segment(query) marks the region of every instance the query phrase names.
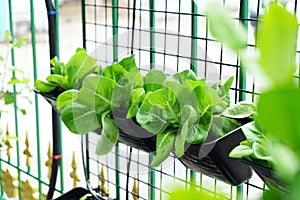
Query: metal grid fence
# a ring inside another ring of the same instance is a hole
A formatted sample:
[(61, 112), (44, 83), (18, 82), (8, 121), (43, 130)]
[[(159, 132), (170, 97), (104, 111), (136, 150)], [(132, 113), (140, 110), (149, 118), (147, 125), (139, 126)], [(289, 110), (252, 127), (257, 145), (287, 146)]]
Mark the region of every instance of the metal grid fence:
[[(99, 64), (107, 65), (131, 53), (132, 46), (140, 69), (145, 72), (153, 68), (161, 69), (171, 73), (189, 68), (197, 73), (199, 77), (206, 77), (210, 80), (225, 80), (230, 76), (235, 76), (235, 81), (231, 89), (232, 102), (243, 100), (255, 101), (257, 95), (264, 87), (264, 82), (258, 78), (249, 76), (242, 67), (238, 56), (233, 53), (213, 38), (209, 33), (207, 20), (203, 8), (202, 2), (175, 0), (137, 0), (135, 7), (132, 0), (81, 0), (82, 12), (83, 46), (98, 59)], [(205, 190), (217, 196), (220, 194), (225, 195), (227, 199), (257, 199), (266, 188), (262, 181), (254, 174), (251, 180), (238, 187), (233, 187), (222, 182), (192, 171), (186, 168), (173, 156), (169, 157), (160, 167), (154, 168), (150, 167), (152, 156), (133, 148), (131, 159), (131, 169), (129, 175), (129, 183), (130, 189), (136, 179), (139, 190), (139, 199), (165, 199), (173, 189), (173, 185), (188, 187), (194, 186), (199, 190)], [(107, 176), (108, 189), (110, 192), (110, 196), (119, 199), (125, 199), (126, 191), (127, 166), (129, 158), (130, 147), (119, 143), (112, 153), (104, 157), (98, 157), (94, 153), (97, 134), (90, 133), (84, 140), (83, 144), (86, 149), (84, 159), (87, 169), (86, 173), (93, 187), (100, 185), (99, 175), (103, 165)], [(33, 130), (29, 134), (34, 144), (34, 156), (33, 167), (26, 167), (20, 160), (24, 145), (15, 141), (13, 154), (16, 158), (8, 159), (5, 152), (1, 152), (0, 164), (1, 180), (3, 176), (3, 170), (7, 168), (13, 168), (17, 171), (18, 186), (18, 199), (22, 199), (20, 181), (27, 179), (34, 180), (37, 186), (38, 199), (42, 199), (47, 190), (49, 185), (45, 174), (42, 174), (42, 163), (48, 159), (42, 157), (48, 150), (42, 147), (40, 141), (45, 139), (45, 135), (42, 139), (40, 131), (43, 121), (40, 116), (38, 96), (34, 95), (33, 115), (36, 121)], [(231, 12), (233, 18), (247, 29), (248, 35), (248, 51), (255, 51), (255, 34), (257, 27), (258, 16), (264, 12), (263, 4), (268, 1), (256, 0), (223, 0), (224, 4)], [(32, 76), (35, 81), (37, 77), (39, 60), (37, 56), (36, 39), (34, 25), (35, 19), (34, 14), (35, 2), (31, 0), (27, 2), (30, 6), (31, 16), (31, 36)], [(12, 132), (22, 140), (25, 139), (23, 132), (19, 134), (19, 118), (16, 112), (14, 118), (9, 121), (14, 121), (14, 127)], [(65, 189), (64, 172), (64, 165), (61, 165), (61, 172), (57, 192), (64, 193)], [(13, 6), (11, 0), (7, 0), (7, 5), (11, 32), (13, 33), (13, 18), (12, 14)], [(298, 5), (297, 0), (289, 0), (287, 4), (288, 9), (298, 15)], [(11, 63), (21, 63), (12, 51)], [(1, 186), (1, 198), (5, 197)], [(134, 32), (134, 44), (131, 40)], [(55, 1), (58, 9), (59, 0)], [(135, 12), (135, 20), (132, 19)], [(299, 54), (299, 46), (296, 53)]]
[[(85, 46), (88, 52), (93, 52), (100, 64), (106, 65), (118, 60), (123, 56), (130, 53), (132, 46), (136, 56), (137, 62), (141, 69), (146, 71), (154, 68), (163, 70), (170, 73), (190, 68), (201, 77), (205, 77), (209, 80), (225, 80), (230, 76), (235, 76), (235, 81), (231, 89), (232, 102), (244, 100), (255, 101), (256, 96), (264, 86), (263, 81), (248, 75), (240, 62), (239, 56), (233, 53), (213, 38), (209, 33), (208, 24), (201, 1), (165, 0), (161, 1), (153, 0), (146, 1), (138, 0), (135, 6), (133, 0), (122, 0), (101, 1), (85, 0), (83, 4), (84, 22), (84, 36)], [(198, 190), (206, 190), (216, 195), (223, 194), (229, 199), (257, 199), (267, 187), (262, 182), (255, 173), (253, 178), (241, 186), (234, 187), (187, 169), (175, 157), (170, 157), (161, 167), (155, 168), (149, 167), (151, 156), (134, 149), (134, 158), (130, 158), (133, 165), (130, 171), (130, 184), (136, 176), (140, 190), (139, 199), (165, 199), (172, 190), (171, 185), (179, 185), (189, 187), (195, 185)], [(126, 169), (121, 168), (127, 164), (129, 157), (129, 147), (119, 144), (114, 151), (104, 158), (95, 157), (89, 153), (86, 157), (90, 167), (89, 171), (91, 180), (97, 181), (100, 166), (104, 165), (107, 170), (109, 186), (113, 196), (121, 199), (125, 198)], [(255, 51), (255, 36), (258, 18), (263, 11), (263, 2), (259, 0), (239, 0), (231, 1), (223, 0), (224, 4), (231, 12), (233, 18), (240, 24), (246, 28), (248, 35), (248, 51)], [(88, 136), (87, 141), (89, 150), (94, 148), (94, 136)], [(293, 1), (294, 10), (296, 14), (297, 1)], [(134, 32), (134, 42), (132, 43), (132, 32)], [(132, 18), (135, 12), (136, 20)]]

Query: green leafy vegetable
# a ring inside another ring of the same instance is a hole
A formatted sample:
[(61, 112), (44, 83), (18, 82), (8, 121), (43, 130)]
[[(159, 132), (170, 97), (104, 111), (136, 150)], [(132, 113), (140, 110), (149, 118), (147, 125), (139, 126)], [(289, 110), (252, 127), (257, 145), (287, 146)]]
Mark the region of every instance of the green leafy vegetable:
[(241, 118), (245, 118), (250, 116), (256, 113), (256, 107), (253, 103), (243, 102), (239, 102), (228, 108), (221, 114), (224, 116), (231, 118), (236, 118), (240, 119)]
[(81, 88), (84, 78), (90, 74), (95, 73), (99, 70), (96, 63), (95, 59), (90, 56), (86, 53), (84, 49), (78, 48), (76, 52), (70, 59), (66, 65), (59, 61), (57, 57), (54, 57), (50, 62), (53, 66), (51, 70), (53, 74), (50, 75), (46, 78), (47, 82), (39, 80), (36, 81), (35, 85), (38, 90), (43, 93), (48, 93), (53, 91), (57, 86), (66, 90), (73, 89), (77, 89)]
[(174, 143), (176, 130), (166, 130), (166, 132), (164, 133), (160, 133), (157, 135), (156, 150), (157, 150), (156, 153), (157, 153), (151, 163), (152, 166), (157, 167), (163, 161), (167, 158), (174, 147)]
[(61, 117), (64, 123), (71, 132), (81, 134), (86, 134), (97, 129), (100, 125), (97, 114), (96, 113), (94, 107), (84, 105), (75, 101), (65, 106), (62, 112)]
[(60, 110), (64, 108), (65, 106), (74, 101), (78, 99), (78, 90), (71, 89), (73, 90), (68, 90), (64, 92), (59, 95), (56, 101), (57, 109)]
[(103, 113), (101, 118), (102, 130), (100, 138), (98, 141), (96, 149), (96, 154), (99, 155), (104, 155), (110, 152), (117, 142), (119, 137), (119, 130), (117, 124), (109, 117), (110, 111), (106, 111), (108, 112)]
[(144, 78), (144, 88), (146, 92), (146, 93), (155, 91), (161, 89), (165, 86), (165, 82), (167, 78), (166, 74), (163, 72), (159, 70), (154, 70), (156, 69), (149, 71)]

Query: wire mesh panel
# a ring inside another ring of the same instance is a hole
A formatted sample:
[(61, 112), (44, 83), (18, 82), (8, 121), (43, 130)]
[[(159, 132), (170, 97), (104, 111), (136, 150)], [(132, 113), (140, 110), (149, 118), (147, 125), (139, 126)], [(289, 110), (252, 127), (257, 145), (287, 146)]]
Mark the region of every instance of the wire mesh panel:
[[(86, 49), (96, 57), (100, 65), (105, 66), (114, 62), (129, 54), (132, 47), (140, 70), (146, 72), (153, 68), (162, 70), (170, 74), (187, 69), (191, 69), (200, 77), (205, 77), (210, 81), (225, 80), (231, 76), (235, 77), (230, 93), (232, 102), (245, 100), (255, 102), (257, 95), (266, 87), (266, 82), (259, 76), (253, 77), (246, 73), (238, 55), (225, 47), (211, 36), (205, 14), (204, 5), (202, 1), (165, 0), (161, 1), (153, 0), (137, 0), (135, 5), (134, 0), (105, 0), (101, 1), (85, 0), (83, 4), (83, 11), (85, 16), (83, 20), (84, 30), (84, 38)], [(159, 167), (151, 169), (150, 164), (152, 156), (134, 148), (131, 160), (131, 164), (129, 176), (129, 182), (130, 188), (136, 178), (138, 183), (140, 199), (165, 199), (172, 190), (174, 185), (180, 185), (188, 188), (194, 186), (200, 190), (206, 190), (216, 195), (223, 194), (229, 199), (257, 199), (262, 193), (267, 188), (255, 173), (251, 179), (239, 187), (234, 187), (186, 168), (174, 157), (170, 157)], [(125, 199), (126, 190), (127, 166), (131, 148), (122, 144), (118, 144), (114, 151), (104, 157), (98, 157), (92, 153), (95, 146), (96, 136), (89, 135), (87, 139), (88, 151), (87, 160), (91, 182), (97, 184), (100, 166), (104, 164), (108, 175), (108, 186), (112, 196), (118, 199)], [(246, 28), (248, 36), (248, 52), (255, 52), (256, 43), (255, 39), (259, 17), (263, 14), (266, 1), (254, 0), (226, 0), (221, 1), (229, 10), (236, 23)], [(297, 13), (297, 1), (288, 1), (287, 7), (293, 12)]]

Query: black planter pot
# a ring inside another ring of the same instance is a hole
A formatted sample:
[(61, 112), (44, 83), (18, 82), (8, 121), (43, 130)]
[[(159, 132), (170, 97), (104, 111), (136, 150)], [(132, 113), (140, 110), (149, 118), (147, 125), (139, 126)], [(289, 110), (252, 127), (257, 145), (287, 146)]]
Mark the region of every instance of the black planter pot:
[(185, 166), (197, 172), (199, 172), (211, 177), (225, 182), (235, 186), (238, 185), (251, 178), (252, 174), (251, 168), (247, 165), (241, 162), (240, 159), (229, 158), (229, 154), (234, 147), (238, 146), (241, 141), (245, 140), (245, 136), (240, 128), (235, 130), (222, 137), (217, 139), (210, 133), (207, 141), (202, 144), (194, 145), (190, 145), (186, 150), (184, 156), (179, 159)]
[(56, 100), (60, 93), (61, 94), (64, 90), (61, 88), (56, 88), (55, 90), (49, 93), (43, 93), (36, 89), (34, 89), (34, 92), (40, 95), (51, 105), (53, 110), (54, 110), (59, 114), (61, 114), (61, 111), (57, 109), (56, 104)]
[[(120, 131), (119, 142), (143, 151), (150, 153), (154, 153), (156, 148), (156, 136), (142, 128), (137, 123), (134, 119), (126, 119), (127, 110), (125, 109), (117, 109), (119, 110), (114, 110), (112, 115), (111, 118), (113, 118), (119, 127)], [(50, 103), (52, 107), (57, 113), (61, 114), (61, 110), (57, 110), (56, 105), (56, 99), (59, 94), (64, 91), (61, 89), (57, 89), (54, 91), (50, 93), (42, 93), (39, 91), (35, 89), (34, 91), (42, 96), (46, 101)], [(100, 135), (101, 131), (101, 129), (96, 129), (98, 130), (92, 131), (95, 133), (99, 135)]]
[(248, 160), (244, 159), (242, 159), (242, 162), (250, 166), (258, 175), (265, 183), (269, 188), (283, 192), (288, 192), (289, 190), (286, 184), (279, 179), (274, 172), (273, 169), (263, 166)]
[(112, 118), (114, 119), (118, 126), (120, 130), (120, 134), (119, 139), (120, 142), (127, 145), (144, 151), (150, 153), (155, 153), (156, 147), (156, 135), (147, 131), (139, 125), (137, 123), (134, 119), (126, 119), (127, 110), (125, 109), (118, 109), (120, 110), (115, 110), (114, 109)]
[[(216, 138), (210, 133), (208, 138), (204, 144), (192, 145), (187, 146), (184, 156), (179, 159), (185, 166), (193, 170), (233, 185), (238, 185), (251, 178), (252, 174), (251, 168), (247, 165), (243, 163), (238, 159), (229, 158), (229, 154), (232, 149), (238, 145), (242, 141), (246, 139), (241, 129), (236, 129), (236, 130), (220, 138)], [(134, 119), (126, 119), (127, 110), (125, 109), (113, 110), (112, 117), (119, 127), (120, 131), (119, 142), (144, 151), (150, 153), (155, 154), (156, 144), (156, 136), (139, 126)], [(56, 91), (57, 96), (53, 94), (46, 94), (35, 91), (42, 95), (52, 106), (59, 114), (61, 112), (56, 109), (56, 97), (59, 95)], [(101, 130), (99, 129), (94, 131), (95, 133), (100, 134)]]

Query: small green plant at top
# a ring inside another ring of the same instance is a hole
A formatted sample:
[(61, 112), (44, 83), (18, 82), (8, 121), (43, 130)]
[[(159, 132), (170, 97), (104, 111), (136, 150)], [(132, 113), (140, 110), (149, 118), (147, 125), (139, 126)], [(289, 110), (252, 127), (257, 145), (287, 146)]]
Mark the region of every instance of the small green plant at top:
[(96, 60), (87, 54), (84, 49), (78, 48), (75, 53), (70, 59), (67, 64), (60, 62), (58, 58), (54, 57), (50, 62), (52, 66), (51, 70), (52, 74), (47, 77), (45, 81), (37, 80), (35, 84), (36, 89), (43, 93), (49, 93), (53, 91), (57, 88), (61, 88), (63, 91), (73, 89), (78, 89), (81, 87), (83, 79), (88, 75), (92, 73), (98, 73), (101, 68), (96, 65)]

